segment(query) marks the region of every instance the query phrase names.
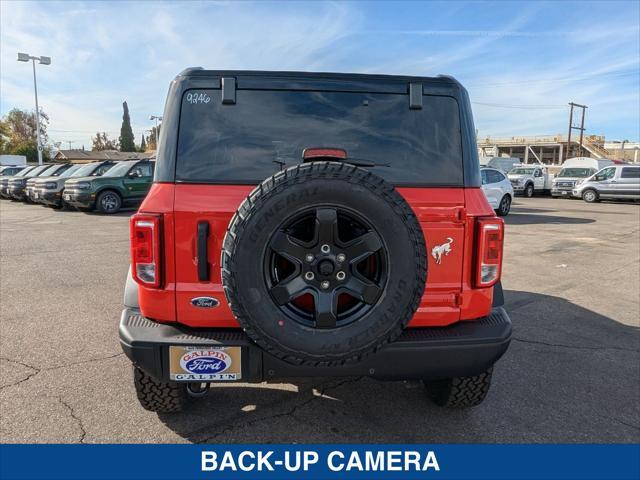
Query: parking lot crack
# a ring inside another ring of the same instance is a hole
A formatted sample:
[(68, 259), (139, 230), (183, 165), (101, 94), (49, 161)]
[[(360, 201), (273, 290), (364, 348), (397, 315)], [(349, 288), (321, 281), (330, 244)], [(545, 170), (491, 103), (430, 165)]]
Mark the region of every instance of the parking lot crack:
[(87, 434), (83, 423), (81, 419), (77, 414), (72, 406), (68, 403), (60, 396), (57, 396), (59, 402), (66, 408), (70, 415), (77, 425), (80, 431), (79, 443), (85, 443), (84, 441)]
[(73, 362), (53, 367), (42, 370), (44, 371), (48, 371), (60, 369), (69, 367), (73, 366), (82, 365), (90, 363), (99, 362), (115, 358), (124, 355), (124, 352), (118, 352), (120, 353), (113, 354), (108, 356), (95, 358)]
[(640, 426), (629, 423), (624, 421), (617, 418), (611, 417), (603, 417), (614, 421), (631, 428), (636, 430), (640, 431)]
[(124, 351), (107, 356), (89, 359), (46, 368), (40, 368), (15, 360), (4, 357), (0, 357), (1, 360), (28, 368), (32, 370), (23, 378), (15, 382), (6, 385), (0, 386), (0, 391), (4, 390), (4, 389), (18, 385), (29, 380), (35, 376), (43, 372), (47, 372), (84, 364), (103, 361), (118, 357), (124, 355)]
[(25, 377), (15, 382), (6, 385), (0, 386), (0, 391), (6, 388), (17, 385), (21, 383), (25, 382), (33, 377), (42, 371), (42, 370), (34, 366), (15, 360), (4, 357), (0, 357), (0, 360), (3, 360), (7, 362), (22, 366), (31, 370)]
[(562, 344), (558, 344), (545, 342), (512, 337), (512, 340), (515, 341), (528, 344), (541, 345), (556, 348), (578, 349), (583, 350), (612, 350), (625, 351), (635, 353), (640, 353), (640, 350), (636, 349), (626, 348), (622, 347), (606, 346), (585, 346)]

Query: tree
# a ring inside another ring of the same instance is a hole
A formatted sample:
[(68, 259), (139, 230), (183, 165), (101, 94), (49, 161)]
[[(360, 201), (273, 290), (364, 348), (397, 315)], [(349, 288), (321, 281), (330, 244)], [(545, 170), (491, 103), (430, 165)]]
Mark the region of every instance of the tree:
[[(38, 157), (37, 152), (37, 121), (35, 112), (14, 108), (5, 115), (0, 124), (0, 152), (8, 154), (25, 155), (29, 162), (36, 162)], [(42, 145), (45, 146), (48, 141), (47, 129), (49, 121), (48, 115), (41, 110), (40, 113), (40, 133)], [(48, 160), (50, 157), (48, 148), (44, 148), (43, 153), (43, 159)]]
[(0, 153), (5, 153), (9, 145), (11, 135), (11, 131), (8, 123), (4, 120), (0, 120)]
[[(28, 162), (32, 162), (34, 163), (38, 161), (37, 145), (36, 141), (25, 141), (13, 147), (10, 153), (16, 155), (22, 155), (26, 156)], [(51, 158), (49, 150), (46, 148), (42, 151), (43, 162), (48, 162)]]
[(141, 152), (145, 152), (146, 150), (146, 145), (144, 133), (143, 132), (141, 140), (140, 149)]
[(115, 139), (110, 139), (106, 132), (97, 132), (95, 137), (92, 137), (92, 150), (96, 151), (113, 150), (118, 150), (118, 143)]
[(132, 152), (136, 151), (134, 136), (131, 125), (129, 111), (128, 106), (126, 100), (123, 104), (123, 117), (119, 140), (120, 151), (125, 152)]

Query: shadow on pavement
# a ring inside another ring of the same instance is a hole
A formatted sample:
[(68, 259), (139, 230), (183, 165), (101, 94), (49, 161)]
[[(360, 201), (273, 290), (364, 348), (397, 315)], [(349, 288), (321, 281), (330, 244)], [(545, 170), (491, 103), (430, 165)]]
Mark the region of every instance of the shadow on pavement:
[(496, 364), (491, 392), (483, 404), (468, 410), (444, 410), (429, 403), (419, 382), (382, 382), (366, 378), (306, 379), (290, 384), (226, 385), (213, 387), (207, 396), (194, 402), (194, 408), (185, 413), (158, 416), (168, 427), (190, 442), (230, 443), (237, 442), (273, 443), (362, 442), (400, 443), (461, 442), (519, 443), (568, 442), (640, 442), (640, 388), (640, 330), (623, 324), (558, 297), (519, 291), (505, 291), (506, 307), (514, 323), (514, 339), (504, 358)]

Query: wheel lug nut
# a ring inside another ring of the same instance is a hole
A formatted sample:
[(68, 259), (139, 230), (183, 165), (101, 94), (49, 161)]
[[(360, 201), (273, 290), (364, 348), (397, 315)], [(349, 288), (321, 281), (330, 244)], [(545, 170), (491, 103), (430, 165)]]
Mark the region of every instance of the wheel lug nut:
[(306, 261), (310, 263), (313, 262), (314, 258), (315, 258), (313, 254), (309, 253), (310, 254), (306, 254), (305, 259)]
[(329, 281), (325, 281), (321, 282), (321, 286), (324, 290), (325, 289), (329, 288), (330, 284)]
[(304, 276), (305, 279), (310, 281), (314, 279), (314, 273), (310, 271), (308, 272), (306, 272)]
[(340, 263), (344, 262), (346, 259), (346, 255), (342, 253), (341, 253), (337, 255), (337, 261)]
[(326, 244), (325, 244), (321, 246), (321, 249), (322, 253), (326, 253), (325, 254), (330, 252), (330, 246)]
[(344, 280), (346, 276), (345, 272), (341, 271), (340, 271), (336, 273), (336, 278), (340, 281)]

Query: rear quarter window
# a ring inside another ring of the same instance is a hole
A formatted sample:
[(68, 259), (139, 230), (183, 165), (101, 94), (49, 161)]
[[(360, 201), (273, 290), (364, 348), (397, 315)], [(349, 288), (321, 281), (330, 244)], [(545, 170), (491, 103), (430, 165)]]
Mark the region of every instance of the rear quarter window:
[(488, 170), (487, 173), (489, 183), (498, 183), (504, 180), (505, 178), (500, 172), (493, 170)]
[(227, 105), (220, 102), (220, 90), (189, 90), (183, 95), (179, 128), (176, 169), (176, 181), (200, 183), (256, 184), (276, 172), (301, 162), (303, 149), (313, 147), (343, 148), (354, 162), (374, 163), (380, 166), (366, 167), (396, 185), (418, 185), (463, 186), (462, 142), (458, 102), (452, 97), (427, 95), (423, 97), (423, 109), (410, 111), (408, 95), (365, 93), (303, 91), (238, 90), (236, 104)]
[(623, 167), (621, 173), (621, 178), (640, 178), (640, 167)]

